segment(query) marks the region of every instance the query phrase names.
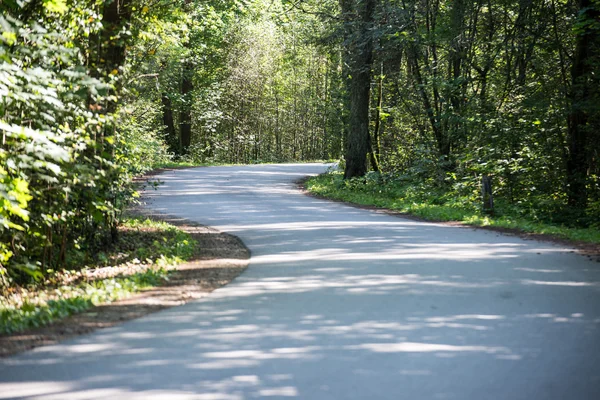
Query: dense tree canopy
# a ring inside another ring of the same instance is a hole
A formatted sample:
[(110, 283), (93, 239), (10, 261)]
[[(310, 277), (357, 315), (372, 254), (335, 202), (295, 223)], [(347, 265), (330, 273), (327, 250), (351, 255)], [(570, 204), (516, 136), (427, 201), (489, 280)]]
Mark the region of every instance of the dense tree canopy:
[[(481, 175), (495, 176), (497, 194), (511, 203), (529, 205), (541, 212), (585, 219), (583, 210), (588, 209), (588, 223), (597, 219), (598, 197), (598, 117), (599, 25), (597, 1), (584, 2), (529, 0), (493, 2), (463, 1), (388, 1), (377, 1), (375, 17), (367, 34), (360, 34), (363, 40), (373, 42), (374, 61), (362, 64), (372, 72), (371, 87), (375, 86), (379, 75), (383, 98), (372, 92), (371, 110), (377, 110), (377, 120), (371, 123), (371, 136), (377, 134), (376, 142), (382, 141), (381, 168), (399, 173), (421, 173), (423, 179), (435, 179), (440, 184), (474, 190)], [(351, 11), (350, 22), (362, 18)], [(364, 5), (364, 1), (349, 2)]]
[(129, 184), (134, 176), (170, 160), (197, 163), (242, 163), (340, 159), (347, 179), (364, 176), (370, 169), (384, 180), (411, 180), (424, 188), (436, 188), (465, 201), (477, 201), (482, 176), (493, 177), (496, 200), (519, 212), (560, 223), (597, 226), (600, 219), (600, 95), (600, 2), (596, 0), (447, 0), (157, 0), (2, 0), (0, 18), (0, 281), (42, 276), (47, 269), (79, 265), (97, 249), (112, 240), (123, 208), (134, 198)]

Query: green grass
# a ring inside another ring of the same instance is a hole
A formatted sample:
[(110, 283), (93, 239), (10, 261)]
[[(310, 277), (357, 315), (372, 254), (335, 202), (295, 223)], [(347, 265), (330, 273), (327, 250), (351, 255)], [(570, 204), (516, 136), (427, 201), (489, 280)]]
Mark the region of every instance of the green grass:
[(52, 289), (58, 296), (51, 300), (43, 300), (44, 296), (39, 294), (30, 296), (20, 304), (6, 304), (0, 305), (0, 334), (7, 334), (45, 325), (55, 321), (86, 310), (96, 305), (108, 303), (125, 298), (133, 293), (138, 292), (146, 288), (157, 286), (162, 281), (167, 278), (167, 270), (159, 267), (125, 277), (106, 279), (88, 283), (81, 283), (75, 286), (66, 286)]
[(121, 263), (131, 261), (136, 259), (149, 264), (166, 265), (176, 265), (191, 258), (196, 250), (196, 243), (189, 234), (166, 222), (137, 218), (131, 218), (124, 221), (121, 225), (119, 239), (103, 258), (104, 263)]
[[(94, 264), (78, 270), (57, 272), (49, 270), (44, 281), (28, 287), (12, 287), (8, 293), (0, 298), (0, 334), (8, 334), (42, 326), (73, 314), (82, 312), (96, 305), (112, 302), (129, 296), (144, 289), (157, 286), (168, 278), (168, 273), (174, 266), (191, 258), (197, 252), (197, 244), (190, 235), (167, 223), (143, 219), (130, 218), (124, 221), (121, 227), (119, 240), (111, 248), (97, 254)], [(122, 267), (124, 272), (117, 275), (98, 279), (91, 278), (87, 272), (107, 266)], [(135, 266), (135, 273), (125, 273), (127, 266)]]
[(486, 216), (472, 203), (463, 199), (456, 199), (436, 193), (428, 192), (426, 188), (413, 185), (398, 186), (369, 183), (345, 183), (341, 174), (335, 172), (311, 178), (306, 183), (306, 188), (312, 194), (335, 200), (339, 200), (360, 205), (374, 206), (412, 215), (431, 221), (455, 221), (468, 225), (509, 229), (528, 233), (552, 235), (564, 239), (594, 243), (600, 243), (600, 230), (591, 228), (575, 228), (529, 220), (520, 216), (505, 212), (499, 216)]

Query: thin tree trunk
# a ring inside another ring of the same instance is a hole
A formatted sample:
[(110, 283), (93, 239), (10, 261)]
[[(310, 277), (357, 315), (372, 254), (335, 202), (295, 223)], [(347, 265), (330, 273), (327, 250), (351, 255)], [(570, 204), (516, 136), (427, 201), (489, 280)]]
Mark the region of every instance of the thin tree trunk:
[(167, 93), (162, 93), (161, 99), (162, 101), (162, 112), (164, 129), (164, 133), (166, 141), (169, 147), (170, 152), (174, 154), (178, 154), (179, 152), (178, 146), (179, 142), (176, 131), (175, 127), (173, 114), (172, 103), (170, 98)]
[(188, 61), (184, 63), (181, 88), (181, 94), (183, 99), (183, 103), (180, 115), (180, 155), (186, 155), (191, 144), (192, 116), (191, 118), (192, 104), (191, 93), (193, 89), (192, 77), (193, 71), (193, 67), (192, 62)]
[(371, 145), (372, 163), (371, 163), (374, 170), (380, 172), (381, 150), (380, 140), (381, 134), (381, 115), (383, 104), (383, 64), (382, 64), (379, 78), (378, 83), (378, 93), (375, 123), (373, 138)]

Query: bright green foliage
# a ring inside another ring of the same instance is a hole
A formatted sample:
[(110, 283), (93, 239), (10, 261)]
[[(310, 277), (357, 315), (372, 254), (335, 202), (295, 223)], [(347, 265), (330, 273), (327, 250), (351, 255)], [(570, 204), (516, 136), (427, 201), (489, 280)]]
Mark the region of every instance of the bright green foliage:
[[(58, 34), (37, 23), (18, 21), (19, 9), (15, 8), (14, 12), (0, 15), (3, 41), (0, 45), (0, 99), (0, 131), (3, 135), (0, 150), (0, 193), (2, 204), (0, 232), (2, 239), (0, 271), (5, 276), (7, 266), (37, 276), (41, 265), (50, 261), (48, 255), (38, 256), (54, 244), (51, 235), (73, 220), (78, 211), (72, 202), (84, 187), (94, 185), (97, 168), (87, 165), (84, 153), (91, 145), (90, 138), (93, 131), (99, 129), (106, 120), (86, 109), (87, 95), (98, 96), (106, 87), (100, 81), (90, 78), (79, 61), (80, 54), (72, 45), (72, 39), (65, 34)], [(59, 12), (63, 9), (60, 2), (45, 2), (49, 13)], [(86, 169), (89, 173), (90, 181), (81, 172)], [(101, 196), (96, 203), (103, 204)]]
[[(182, 141), (182, 127), (186, 116), (190, 117), (194, 135), (193, 142), (198, 140), (198, 131), (206, 126), (214, 126), (221, 111), (215, 108), (215, 103), (219, 93), (220, 78), (223, 72), (223, 58), (227, 50), (224, 38), (226, 30), (234, 24), (236, 16), (242, 12), (234, 1), (211, 1), (192, 3), (186, 6), (182, 3), (180, 7), (172, 7), (171, 3), (149, 10), (145, 14), (145, 23), (141, 26), (127, 59), (132, 72), (128, 78), (130, 84), (125, 93), (124, 101), (132, 116), (148, 122), (151, 127), (145, 131), (157, 138), (162, 139), (171, 154), (180, 157), (191, 150)], [(185, 81), (189, 86), (186, 92), (182, 89)], [(164, 156), (158, 163), (163, 163), (167, 161)], [(164, 120), (167, 114), (171, 119)]]
[(182, 231), (174, 226), (164, 222), (159, 222), (147, 219), (127, 219), (121, 225), (121, 230), (124, 231), (115, 245), (121, 252), (129, 253), (128, 260), (137, 259), (160, 265), (167, 264), (176, 264), (189, 259), (193, 256), (196, 246), (196, 242), (192, 240), (190, 235)]
[[(180, 8), (159, 8), (149, 11), (147, 24), (139, 33), (129, 60), (137, 75), (131, 77), (133, 85), (129, 88), (131, 97), (128, 101), (133, 114), (141, 113), (159, 128), (171, 152), (180, 160), (197, 164), (210, 163), (239, 163), (337, 158), (341, 155), (342, 124), (337, 95), (331, 89), (339, 86), (340, 59), (319, 42), (329, 29), (327, 23), (314, 15), (300, 12), (279, 1), (213, 1), (193, 2)], [(187, 115), (192, 125), (191, 143), (186, 147), (182, 138)], [(186, 82), (192, 86), (190, 91), (183, 90)]]
[(340, 156), (342, 130), (339, 109), (333, 110), (335, 106), (331, 88), (337, 84), (339, 59), (328, 54), (326, 49), (316, 43), (317, 35), (326, 32), (326, 27), (323, 22), (313, 16), (298, 12), (284, 13), (286, 8), (277, 2), (257, 2), (250, 11), (252, 18), (244, 21), (229, 33), (229, 42), (235, 43), (227, 58), (227, 73), (218, 105), (223, 115), (213, 135), (206, 135), (203, 140), (205, 153), (214, 159), (231, 162), (281, 161), (326, 159)]
[(2, 137), (0, 148), (0, 244), (0, 272), (5, 285), (10, 277), (24, 280), (30, 278), (41, 279), (46, 268), (63, 267), (79, 258), (78, 254), (92, 251), (109, 240), (114, 232), (122, 208), (132, 193), (127, 188), (128, 164), (120, 161), (131, 147), (116, 145), (120, 135), (114, 136), (114, 115), (104, 113), (107, 102), (115, 101), (108, 79), (94, 78), (85, 66), (90, 50), (77, 45), (83, 44), (103, 26), (92, 23), (99, 17), (94, 8), (86, 8), (86, 3), (75, 2), (66, 10), (64, 1), (45, 1), (43, 9), (35, 9), (34, 3), (8, 3), (0, 16), (2, 39), (0, 44), (0, 130)]

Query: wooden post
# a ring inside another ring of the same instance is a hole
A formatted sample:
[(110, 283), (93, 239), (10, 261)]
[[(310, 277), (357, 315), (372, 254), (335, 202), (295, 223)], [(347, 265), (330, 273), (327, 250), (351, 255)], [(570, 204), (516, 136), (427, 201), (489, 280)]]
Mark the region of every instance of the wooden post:
[(494, 206), (492, 186), (492, 178), (486, 175), (482, 175), (482, 183), (481, 187), (482, 189), (483, 213), (491, 215), (494, 211)]

